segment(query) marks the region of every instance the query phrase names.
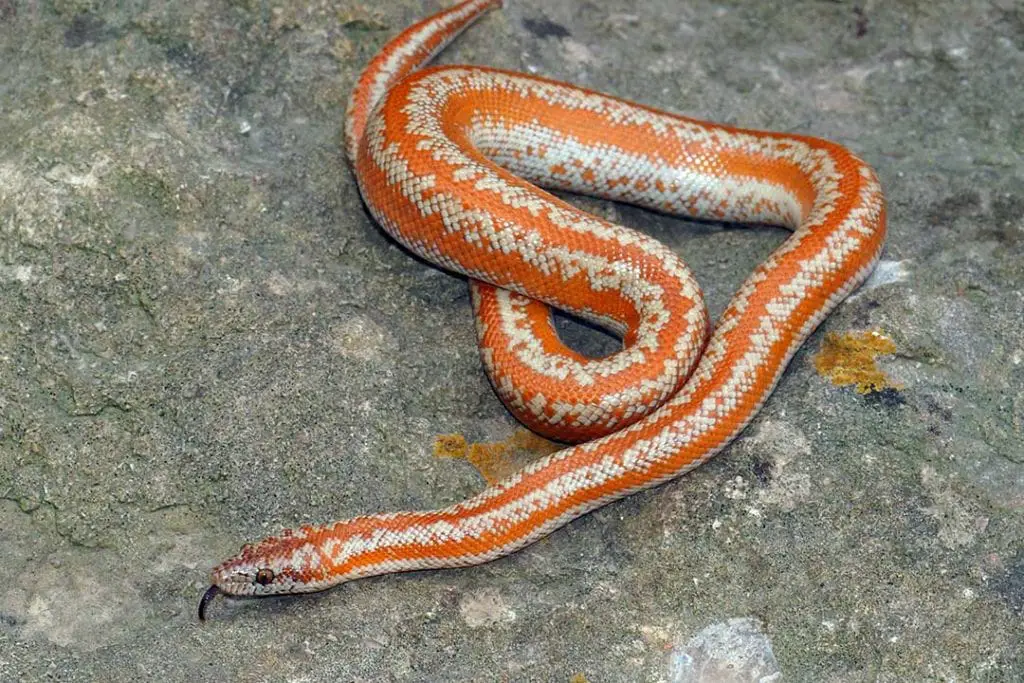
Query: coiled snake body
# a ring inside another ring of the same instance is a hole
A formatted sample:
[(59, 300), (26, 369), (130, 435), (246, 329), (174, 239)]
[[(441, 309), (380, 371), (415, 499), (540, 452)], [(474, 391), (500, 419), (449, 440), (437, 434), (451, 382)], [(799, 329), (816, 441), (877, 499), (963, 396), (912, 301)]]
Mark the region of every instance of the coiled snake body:
[[(367, 207), (389, 234), (422, 257), (470, 278), (484, 364), (499, 395), (518, 418), (536, 431), (567, 441), (586, 441), (547, 457), (456, 505), (437, 510), (379, 514), (290, 530), (248, 546), (212, 570), (212, 585), (200, 602), (200, 619), (214, 595), (257, 596), (318, 591), (361, 577), (411, 570), (476, 565), (513, 552), (599, 506), (682, 475), (717, 453), (741, 431), (767, 399), (796, 349), (839, 302), (868, 276), (880, 255), (885, 233), (885, 203), (874, 171), (840, 145), (811, 137), (739, 129), (685, 118), (546, 79), (476, 66), (420, 67), (498, 0), (468, 0), (415, 24), (386, 45), (365, 70), (353, 92), (346, 120), (346, 150)], [(710, 335), (701, 291), (684, 263), (657, 241), (577, 210), (530, 183), (628, 202), (665, 212), (715, 220), (785, 226), (793, 233), (746, 279)], [(622, 335), (624, 350), (604, 359), (587, 359), (562, 346), (551, 325), (548, 304), (569, 311)]]

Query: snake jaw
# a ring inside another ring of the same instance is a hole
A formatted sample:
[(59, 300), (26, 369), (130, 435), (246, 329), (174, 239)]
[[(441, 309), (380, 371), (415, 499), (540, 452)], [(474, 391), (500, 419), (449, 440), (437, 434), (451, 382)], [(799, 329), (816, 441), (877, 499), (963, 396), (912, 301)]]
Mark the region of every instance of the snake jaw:
[(261, 592), (266, 586), (271, 585), (276, 577), (273, 571), (265, 566), (254, 572), (248, 571), (237, 571), (221, 565), (212, 572), (212, 583), (200, 599), (198, 610), (198, 617), (200, 621), (205, 621), (207, 607), (217, 596), (222, 594), (228, 597), (235, 598), (264, 597), (289, 590), (267, 590)]
[(249, 597), (255, 594), (251, 591), (252, 579), (247, 573), (243, 572), (232, 571), (226, 568), (230, 560), (215, 568), (211, 573), (211, 584), (201, 597), (198, 607), (198, 619), (202, 622), (206, 622), (206, 611), (211, 602), (219, 595), (235, 598)]
[(211, 574), (211, 584), (201, 597), (198, 608), (198, 617), (200, 621), (206, 621), (206, 611), (210, 603), (220, 594), (232, 598), (258, 598), (293, 592), (294, 579), (287, 579), (291, 570), (285, 569), (278, 573), (266, 566), (253, 570), (240, 570), (232, 565), (240, 556), (215, 568)]

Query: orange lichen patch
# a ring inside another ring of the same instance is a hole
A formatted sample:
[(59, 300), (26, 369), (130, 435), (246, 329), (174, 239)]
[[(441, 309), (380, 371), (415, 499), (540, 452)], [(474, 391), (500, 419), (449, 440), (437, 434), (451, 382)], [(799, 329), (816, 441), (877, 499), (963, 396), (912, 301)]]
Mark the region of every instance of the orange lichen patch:
[(589, 683), (587, 677), (582, 673), (578, 673), (569, 678), (569, 683)]
[(462, 458), (466, 457), (468, 445), (464, 436), (457, 434), (446, 434), (437, 436), (434, 441), (433, 450), (435, 457), (443, 457)]
[(437, 436), (434, 445), (434, 455), (440, 457), (458, 457), (467, 459), (481, 474), (489, 485), (505, 478), (538, 459), (559, 450), (562, 446), (547, 440), (525, 429), (519, 429), (506, 440), (497, 442), (468, 444), (464, 437), (458, 434)]
[(858, 333), (852, 332), (844, 334), (828, 333), (814, 362), (819, 374), (829, 379), (837, 386), (845, 386), (854, 385), (857, 392), (863, 394), (881, 391), (888, 388), (897, 389), (903, 388), (898, 384), (893, 382), (877, 367), (875, 360), (878, 356), (893, 354), (896, 350), (896, 344), (879, 330), (871, 330)]

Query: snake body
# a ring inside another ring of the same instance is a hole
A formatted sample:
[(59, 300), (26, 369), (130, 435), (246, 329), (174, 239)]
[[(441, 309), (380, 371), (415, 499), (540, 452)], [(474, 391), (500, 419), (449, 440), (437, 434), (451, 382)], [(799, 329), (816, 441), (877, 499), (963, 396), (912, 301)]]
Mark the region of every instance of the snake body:
[[(518, 418), (540, 433), (582, 443), (551, 455), (457, 504), (438, 510), (377, 514), (290, 530), (250, 545), (212, 570), (212, 585), (200, 603), (200, 619), (214, 595), (257, 596), (318, 591), (358, 578), (402, 571), (476, 565), (514, 552), (599, 506), (678, 477), (715, 455), (745, 427), (767, 399), (794, 353), (823, 319), (870, 274), (880, 255), (885, 235), (885, 203), (873, 169), (838, 144), (806, 136), (747, 130), (689, 119), (543, 78), (474, 66), (420, 67), (498, 0), (468, 0), (407, 28), (372, 60), (353, 91), (346, 119), (346, 150), (365, 203), (383, 229), (416, 254), (470, 279), (484, 365), (499, 395)], [(646, 236), (578, 211), (534, 185), (594, 195), (700, 219), (784, 226), (793, 232), (744, 282), (710, 335), (703, 297), (687, 266), (666, 247)], [(564, 347), (551, 327), (549, 305), (567, 310), (623, 336), (623, 351), (603, 359), (587, 359)]]

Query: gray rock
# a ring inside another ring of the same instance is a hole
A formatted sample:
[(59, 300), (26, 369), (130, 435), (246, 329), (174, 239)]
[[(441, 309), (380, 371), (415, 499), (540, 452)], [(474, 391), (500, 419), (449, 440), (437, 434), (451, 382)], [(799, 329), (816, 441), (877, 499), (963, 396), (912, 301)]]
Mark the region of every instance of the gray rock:
[[(300, 522), (451, 504), (482, 487), (470, 465), (429, 455), (434, 435), (457, 431), (477, 440), (503, 439), (515, 428), (479, 369), (465, 283), (408, 256), (369, 221), (340, 150), (343, 105), (356, 74), (388, 36), (424, 14), (423, 2), (191, 3), (0, 2), (0, 680), (570, 681), (680, 681), (679, 644), (708, 643), (715, 629), (738, 618), (768, 664), (757, 675), (792, 681), (1024, 680), (1024, 87), (1024, 9), (1012, 0), (917, 3), (584, 2), (512, 0), (457, 42), (441, 59), (530, 71), (693, 116), (743, 126), (820, 135), (848, 145), (878, 170), (889, 198), (890, 238), (878, 276), (833, 314), (795, 359), (762, 413), (730, 449), (684, 479), (604, 508), (508, 559), (471, 569), (369, 579), (314, 596), (252, 602), (218, 601), (202, 626), (194, 615), (210, 567), (249, 541)], [(781, 240), (781, 232), (700, 224), (582, 199), (580, 205), (651, 233), (687, 255), (718, 314), (741, 279)], [(903, 389), (866, 396), (829, 384), (813, 367), (824, 333), (878, 328), (894, 340), (899, 351), (881, 367)], [(716, 639), (717, 661), (746, 661), (742, 642)]]

